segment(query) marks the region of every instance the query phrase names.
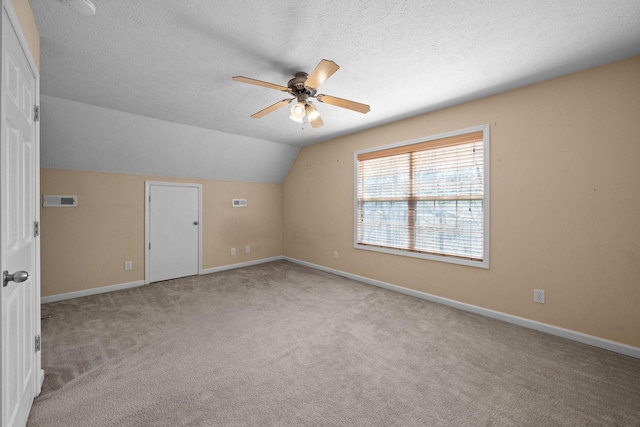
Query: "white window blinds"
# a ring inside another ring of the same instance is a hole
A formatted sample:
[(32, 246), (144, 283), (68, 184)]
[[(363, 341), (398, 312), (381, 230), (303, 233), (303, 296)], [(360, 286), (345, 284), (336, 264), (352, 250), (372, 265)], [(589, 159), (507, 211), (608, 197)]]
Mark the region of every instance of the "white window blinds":
[(485, 250), (484, 210), (485, 194), (484, 140), (482, 130), (469, 133), (376, 151), (357, 154), (357, 216), (356, 245), (361, 246), (370, 246), (479, 261), (483, 261)]

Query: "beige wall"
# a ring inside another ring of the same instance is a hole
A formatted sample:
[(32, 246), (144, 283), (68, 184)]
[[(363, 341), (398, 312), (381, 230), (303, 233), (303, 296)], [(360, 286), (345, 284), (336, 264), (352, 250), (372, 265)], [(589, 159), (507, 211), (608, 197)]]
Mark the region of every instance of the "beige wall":
[[(304, 148), (281, 185), (202, 180), (183, 180), (158, 177), (41, 169), (41, 194), (78, 195), (79, 207), (72, 209), (41, 208), (42, 296), (46, 296), (144, 280), (144, 180), (202, 183), (203, 187), (203, 268), (207, 269), (282, 255), (467, 303), (631, 345), (640, 348), (640, 193), (640, 56), (623, 61)], [(363, 149), (483, 124), (491, 125), (491, 268), (487, 270), (353, 249), (353, 152)], [(545, 289), (547, 301), (544, 305), (533, 303), (533, 288)], [(231, 198), (248, 198), (247, 210), (231, 208)], [(133, 271), (124, 271), (123, 262), (133, 260)], [(230, 256), (230, 247), (238, 248), (238, 255)], [(334, 249), (340, 252), (339, 260), (333, 260)], [(241, 249), (251, 244), (250, 255)]]
[(23, 33), (28, 44), (36, 65), (39, 68), (40, 37), (36, 25), (32, 10), (29, 4), (28, 0), (13, 0), (12, 4), (19, 20)]
[[(473, 102), (303, 148), (283, 184), (284, 212), (284, 255), (331, 268), (627, 344), (640, 348), (640, 56)], [(491, 125), (491, 266), (488, 270), (353, 249), (353, 154), (358, 150), (465, 128), (486, 123)], [(546, 290), (546, 305), (533, 303), (533, 288)], [(340, 252), (339, 260), (333, 260), (333, 250)]]
[[(203, 192), (203, 270), (282, 255), (282, 192), (280, 184), (249, 183), (205, 180), (179, 179), (134, 175), (99, 173), (52, 169), (41, 169), (41, 193), (51, 195), (78, 195), (78, 208), (41, 208), (41, 282), (42, 297), (144, 280), (144, 214), (145, 181), (186, 182), (202, 184)], [(232, 208), (231, 198), (248, 198), (247, 208)], [(124, 261), (133, 261), (133, 271), (124, 271)], [(229, 255), (232, 247), (238, 248), (235, 256)], [(246, 254), (244, 248), (251, 245), (251, 253)]]

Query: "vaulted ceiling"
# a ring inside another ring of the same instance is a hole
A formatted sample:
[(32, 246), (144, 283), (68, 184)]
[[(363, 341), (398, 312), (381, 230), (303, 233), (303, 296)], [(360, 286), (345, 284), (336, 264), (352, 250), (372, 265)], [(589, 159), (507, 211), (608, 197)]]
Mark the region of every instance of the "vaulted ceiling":
[[(640, 50), (640, 2), (636, 0), (548, 0), (526, 1), (500, 0), (411, 0), (390, 2), (359, 0), (292, 1), (232, 0), (92, 0), (98, 12), (89, 17), (78, 14), (63, 0), (30, 0), (41, 36), (41, 94), (172, 122), (281, 143), (303, 146), (338, 136), (639, 54)], [(319, 92), (369, 104), (372, 111), (362, 114), (328, 104), (316, 103), (325, 125), (317, 129), (290, 120), (287, 106), (257, 120), (250, 115), (288, 96), (276, 90), (234, 82), (231, 76), (242, 75), (284, 86), (299, 71), (310, 72), (323, 57), (336, 62), (341, 68), (321, 86)]]

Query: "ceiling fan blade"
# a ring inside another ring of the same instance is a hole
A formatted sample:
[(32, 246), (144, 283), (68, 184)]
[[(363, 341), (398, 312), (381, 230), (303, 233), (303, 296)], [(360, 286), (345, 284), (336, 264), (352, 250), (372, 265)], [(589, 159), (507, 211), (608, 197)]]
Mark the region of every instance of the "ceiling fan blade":
[(284, 86), (279, 85), (254, 79), (242, 76), (235, 76), (231, 78), (235, 81), (265, 87), (281, 91), (288, 92), (291, 90)]
[(290, 98), (292, 99), (284, 99), (256, 113), (251, 116), (250, 117), (255, 119), (260, 118), (290, 103), (294, 98)]
[(371, 110), (369, 105), (356, 102), (328, 95), (320, 94), (316, 98), (321, 102), (348, 109), (365, 114)]
[(320, 116), (319, 116), (314, 120), (310, 122), (310, 123), (313, 128), (318, 128), (324, 125), (324, 124)]
[(317, 89), (321, 84), (338, 70), (339, 66), (335, 62), (324, 59), (323, 58), (316, 67), (311, 73), (305, 82), (305, 86), (311, 89)]

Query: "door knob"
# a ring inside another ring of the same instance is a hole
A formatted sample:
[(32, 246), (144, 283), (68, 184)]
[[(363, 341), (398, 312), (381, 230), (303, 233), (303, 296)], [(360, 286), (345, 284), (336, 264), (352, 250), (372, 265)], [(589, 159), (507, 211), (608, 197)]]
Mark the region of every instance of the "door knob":
[(193, 224), (193, 225), (197, 225), (200, 223), (198, 221), (194, 221)]
[(29, 274), (25, 271), (19, 271), (13, 274), (8, 274), (8, 271), (4, 271), (3, 274), (3, 287), (5, 287), (9, 284), (7, 283), (12, 281), (18, 283), (24, 282), (29, 276)]

